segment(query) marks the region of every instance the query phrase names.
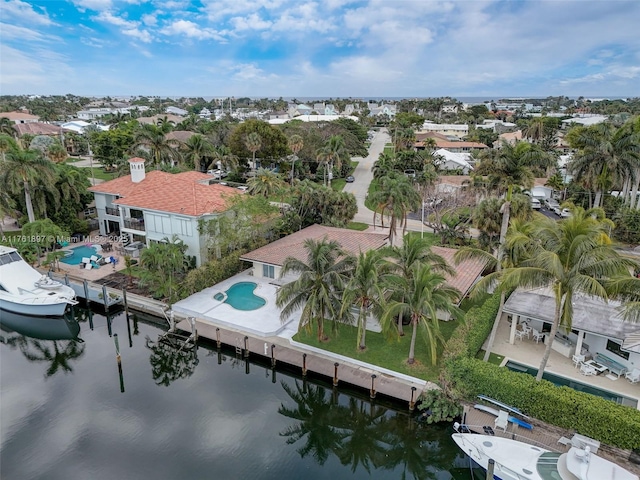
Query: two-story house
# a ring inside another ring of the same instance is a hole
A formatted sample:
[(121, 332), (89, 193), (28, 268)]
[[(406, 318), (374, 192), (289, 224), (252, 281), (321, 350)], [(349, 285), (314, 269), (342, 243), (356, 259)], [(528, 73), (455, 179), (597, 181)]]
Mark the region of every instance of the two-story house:
[(209, 184), (212, 176), (194, 171), (173, 174), (155, 170), (146, 173), (144, 158), (133, 158), (129, 160), (131, 174), (88, 188), (94, 194), (101, 235), (120, 235), (131, 241), (138, 241), (148, 246), (153, 242), (160, 242), (175, 235), (188, 246), (186, 254), (195, 257), (197, 267), (208, 260), (207, 242), (209, 238), (198, 231), (199, 222), (213, 219), (226, 211), (228, 198), (242, 193), (232, 187), (216, 184)]

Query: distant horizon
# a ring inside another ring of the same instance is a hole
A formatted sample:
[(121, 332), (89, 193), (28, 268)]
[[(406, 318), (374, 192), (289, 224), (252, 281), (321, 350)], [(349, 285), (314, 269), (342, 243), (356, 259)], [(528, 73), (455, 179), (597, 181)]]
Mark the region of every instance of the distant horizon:
[[(415, 0), (157, 0), (0, 0), (2, 16), (0, 93), (9, 94), (22, 93), (64, 95), (71, 90), (81, 96), (93, 96), (90, 92), (148, 92), (149, 96), (173, 97), (166, 93), (181, 90), (193, 97), (226, 97), (276, 98), (283, 96), (301, 98), (440, 98), (447, 92), (457, 92), (456, 97), (496, 99), (499, 92), (510, 92), (509, 97), (544, 98), (570, 92), (609, 92), (620, 98), (640, 96), (640, 37), (637, 33), (640, 4), (637, 0), (606, 1), (504, 0), (448, 1)], [(601, 98), (605, 95), (578, 95)]]

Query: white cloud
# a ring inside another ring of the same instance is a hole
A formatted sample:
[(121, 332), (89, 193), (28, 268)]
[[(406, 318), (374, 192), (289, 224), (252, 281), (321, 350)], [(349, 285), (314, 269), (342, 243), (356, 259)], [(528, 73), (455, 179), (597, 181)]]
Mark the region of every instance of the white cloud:
[(254, 13), (246, 17), (235, 17), (230, 19), (229, 21), (234, 27), (235, 31), (241, 32), (242, 31), (253, 31), (264, 30), (269, 29), (272, 25), (272, 21), (263, 20), (258, 14)]
[(127, 20), (127, 19), (114, 15), (110, 12), (104, 11), (95, 17), (96, 20), (103, 21), (107, 23), (122, 27), (131, 28), (137, 27), (139, 24), (139, 22)]
[(123, 29), (122, 32), (123, 34), (137, 39), (145, 43), (150, 43), (152, 40), (151, 34), (145, 30), (141, 30), (137, 28), (132, 28), (128, 29)]
[(162, 29), (160, 33), (167, 35), (181, 35), (199, 40), (210, 39), (214, 39), (224, 41), (225, 39), (221, 33), (209, 28), (204, 28), (193, 22), (186, 20), (177, 20)]
[(152, 13), (154, 14), (146, 14), (142, 15), (141, 19), (144, 24), (148, 26), (156, 26), (157, 24), (157, 13)]
[(34, 25), (44, 25), (46, 26), (54, 24), (46, 12), (40, 13), (34, 10), (33, 6), (20, 0), (4, 0), (0, 6), (3, 13), (3, 17), (6, 16), (12, 17), (26, 23)]
[(0, 47), (0, 54), (3, 64), (11, 65), (10, 69), (3, 68), (0, 78), (0, 91), (6, 94), (18, 94), (28, 92), (44, 93), (51, 92), (51, 85), (66, 85), (69, 89), (73, 88), (68, 83), (70, 78), (75, 78), (76, 73), (68, 64), (69, 59), (61, 53), (47, 49), (37, 49), (31, 53), (20, 51), (2, 43)]
[(60, 41), (59, 37), (44, 34), (35, 30), (5, 23), (0, 23), (0, 29), (2, 32), (2, 39), (6, 41), (7, 40), (36, 41), (42, 42), (51, 41)]
[(208, 18), (215, 21), (230, 15), (237, 15), (245, 13), (250, 13), (258, 11), (262, 9), (269, 11), (275, 10), (282, 6), (285, 2), (284, 0), (200, 0), (203, 5), (202, 11), (206, 13)]
[(93, 37), (81, 37), (80, 41), (85, 45), (86, 45), (93, 48), (102, 48), (105, 46), (104, 42), (100, 39)]
[(110, 9), (112, 6), (112, 0), (72, 0), (73, 4), (80, 10), (83, 11), (87, 10), (101, 11)]

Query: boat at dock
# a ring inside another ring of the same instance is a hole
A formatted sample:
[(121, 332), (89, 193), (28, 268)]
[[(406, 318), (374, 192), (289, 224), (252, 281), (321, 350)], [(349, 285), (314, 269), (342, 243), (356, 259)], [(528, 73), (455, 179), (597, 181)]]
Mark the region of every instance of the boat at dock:
[(34, 316), (62, 316), (69, 305), (77, 305), (75, 293), (73, 289), (59, 282), (49, 279), (28, 264), (20, 255), (15, 248), (0, 245), (0, 309), (15, 313)]
[(501, 480), (595, 480), (613, 479), (618, 480), (639, 480), (638, 476), (619, 466), (592, 453), (589, 447), (583, 448), (571, 447), (567, 453), (552, 452), (543, 448), (507, 438), (471, 433), (453, 433), (452, 439), (464, 453), (483, 469), (487, 471), (490, 459), (494, 461), (494, 478)]

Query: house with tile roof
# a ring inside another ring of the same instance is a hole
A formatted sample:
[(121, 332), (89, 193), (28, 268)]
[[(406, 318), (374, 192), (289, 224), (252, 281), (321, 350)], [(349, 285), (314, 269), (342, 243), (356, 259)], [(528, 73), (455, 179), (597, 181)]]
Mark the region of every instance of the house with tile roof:
[(213, 219), (227, 212), (227, 202), (232, 196), (242, 194), (237, 189), (219, 184), (210, 184), (211, 175), (193, 171), (173, 174), (155, 170), (146, 173), (144, 158), (133, 158), (129, 160), (130, 174), (89, 188), (94, 194), (101, 235), (119, 235), (123, 237), (123, 243), (138, 242), (148, 246), (153, 242), (160, 242), (175, 235), (187, 245), (187, 255), (195, 257), (197, 267), (208, 260), (207, 236), (200, 234), (198, 230), (199, 222)]
[(16, 124), (22, 124), (26, 123), (39, 122), (40, 118), (38, 116), (29, 114), (29, 113), (22, 111), (14, 111), (10, 112), (4, 112), (0, 113), (0, 118), (6, 118)]
[[(290, 275), (280, 278), (282, 267), (287, 257), (293, 257), (306, 262), (307, 252), (304, 246), (305, 240), (310, 239), (318, 241), (323, 239), (334, 240), (339, 243), (345, 252), (356, 256), (361, 252), (382, 248), (388, 244), (388, 234), (364, 232), (315, 224), (243, 255), (240, 259), (253, 264), (251, 275), (256, 278), (279, 285), (288, 283), (296, 279), (297, 275)], [(461, 292), (460, 302), (465, 297), (484, 271), (486, 264), (483, 260), (471, 259), (463, 261), (456, 265), (454, 261), (454, 256), (456, 249), (436, 246), (432, 246), (431, 250), (442, 257), (457, 272), (453, 276), (445, 274), (447, 283)], [(443, 312), (441, 319), (448, 320)], [(376, 330), (374, 321), (371, 329)]]

